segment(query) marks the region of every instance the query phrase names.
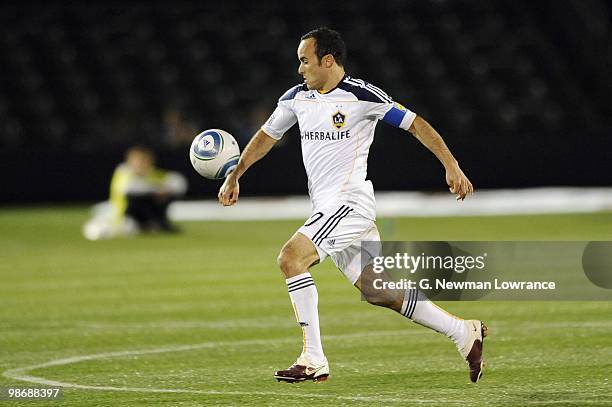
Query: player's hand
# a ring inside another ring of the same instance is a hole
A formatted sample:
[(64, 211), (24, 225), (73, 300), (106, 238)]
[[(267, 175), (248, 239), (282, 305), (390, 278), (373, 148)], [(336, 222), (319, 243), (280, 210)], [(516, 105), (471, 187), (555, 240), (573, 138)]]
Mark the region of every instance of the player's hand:
[(231, 206), (237, 203), (238, 199), (239, 191), (239, 185), (238, 181), (234, 175), (231, 172), (226, 178), (218, 193), (218, 199), (220, 203), (224, 206)]
[(473, 194), (473, 188), (472, 184), (467, 177), (459, 167), (460, 166), (456, 165), (446, 169), (446, 181), (449, 187), (450, 192), (456, 195), (456, 199), (463, 201), (466, 196)]

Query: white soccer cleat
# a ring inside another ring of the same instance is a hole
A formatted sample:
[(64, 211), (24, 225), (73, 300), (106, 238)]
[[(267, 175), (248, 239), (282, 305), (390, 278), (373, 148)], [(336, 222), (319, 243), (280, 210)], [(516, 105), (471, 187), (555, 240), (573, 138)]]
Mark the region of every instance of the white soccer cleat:
[(323, 363), (316, 365), (311, 362), (303, 355), (301, 355), (294, 364), (285, 370), (276, 371), (274, 376), (277, 381), (282, 381), (291, 383), (300, 382), (311, 380), (315, 382), (321, 382), (327, 380), (330, 371), (327, 359), (324, 359)]
[(459, 349), (459, 351), (468, 364), (470, 371), (470, 379), (474, 384), (482, 377), (484, 365), (483, 354), (483, 345), (484, 339), (488, 334), (488, 328), (482, 321), (476, 320), (467, 320), (463, 322), (466, 324), (468, 331), (468, 337), (463, 348)]

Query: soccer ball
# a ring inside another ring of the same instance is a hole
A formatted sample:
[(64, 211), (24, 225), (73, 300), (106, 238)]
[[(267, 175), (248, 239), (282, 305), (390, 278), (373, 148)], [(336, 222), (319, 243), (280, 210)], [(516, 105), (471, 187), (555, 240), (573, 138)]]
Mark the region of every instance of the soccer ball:
[(239, 160), (240, 154), (239, 146), (233, 136), (227, 132), (219, 129), (210, 129), (204, 131), (196, 136), (191, 145), (190, 152), (190, 161), (194, 169), (201, 175), (206, 178), (215, 180), (225, 178), (228, 174), (234, 170)]

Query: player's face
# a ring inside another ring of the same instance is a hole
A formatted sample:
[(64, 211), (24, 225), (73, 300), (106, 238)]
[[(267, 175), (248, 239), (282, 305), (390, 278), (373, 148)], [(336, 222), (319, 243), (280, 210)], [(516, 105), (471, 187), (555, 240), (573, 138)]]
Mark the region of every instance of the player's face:
[(133, 152), (128, 156), (127, 163), (128, 165), (136, 175), (145, 176), (149, 174), (153, 168), (153, 158), (147, 154), (139, 152)]
[(328, 70), (321, 63), (315, 52), (315, 41), (313, 38), (309, 38), (300, 42), (297, 51), (298, 58), (300, 62), (298, 72), (304, 79), (308, 89), (315, 90), (321, 89), (326, 82), (328, 74)]

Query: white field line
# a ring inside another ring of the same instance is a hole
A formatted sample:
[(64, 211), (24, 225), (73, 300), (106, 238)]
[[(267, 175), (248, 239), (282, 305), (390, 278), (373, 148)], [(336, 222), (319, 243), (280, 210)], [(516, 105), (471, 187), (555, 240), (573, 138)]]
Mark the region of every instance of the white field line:
[[(188, 321), (182, 320), (178, 321), (124, 322), (73, 320), (66, 322), (40, 321), (35, 323), (18, 324), (14, 323), (0, 323), (0, 328), (5, 330), (20, 329), (24, 327), (33, 328), (71, 329), (116, 330), (132, 329), (137, 330), (160, 329), (221, 329), (268, 328), (272, 327), (281, 328), (290, 328), (295, 326), (295, 322), (285, 317), (271, 320), (235, 319), (224, 321), (206, 321), (196, 320)], [(524, 322), (519, 325), (523, 328), (553, 329), (564, 328), (583, 328), (606, 329), (612, 328), (612, 320), (598, 320), (596, 321), (570, 321)], [(495, 322), (496, 327), (517, 327), (516, 323), (502, 322)], [(422, 330), (410, 331), (410, 334), (419, 334)], [(367, 334), (358, 334), (363, 337)], [(325, 319), (329, 322), (333, 320)]]
[[(572, 213), (589, 213), (612, 210), (612, 188), (545, 187), (537, 188), (506, 190), (477, 190), (475, 194), (462, 202), (457, 202), (450, 193), (396, 192), (376, 192), (377, 216), (389, 218), (407, 216), (423, 217), (450, 216), (483, 216)], [(239, 204), (233, 207), (221, 207), (215, 199), (199, 201), (179, 201), (170, 205), (169, 214), (172, 219), (188, 221), (199, 220), (251, 220), (306, 219), (311, 213), (311, 205), (307, 196), (287, 196), (271, 198), (251, 197), (241, 198)]]
[[(207, 342), (191, 345), (172, 346), (149, 349), (108, 352), (56, 359), (44, 363), (9, 369), (3, 372), (3, 376), (11, 379), (49, 386), (89, 390), (152, 393), (180, 393), (214, 395), (250, 395), (295, 397), (319, 399), (331, 399), (369, 402), (374, 401), (424, 403), (432, 403), (441, 400), (410, 399), (379, 396), (347, 396), (324, 394), (306, 394), (283, 392), (261, 391), (231, 391), (179, 389), (150, 388), (84, 385), (76, 383), (58, 381), (29, 375), (28, 371), (83, 362), (110, 358), (186, 351), (227, 346), (245, 346), (279, 344), (295, 342), (295, 337), (266, 340), (251, 340)], [(390, 336), (399, 336), (414, 335), (420, 331), (412, 332), (406, 330), (399, 330), (395, 331), (381, 331), (373, 333), (360, 333), (325, 336), (325, 340), (339, 340), (351, 338)]]
[(254, 320), (250, 319), (219, 321), (200, 321), (196, 320), (190, 321), (168, 321), (136, 322), (83, 321), (73, 320), (65, 322), (57, 321), (42, 321), (34, 323), (17, 324), (15, 323), (0, 323), (0, 329), (18, 329), (24, 327), (33, 327), (63, 329), (84, 329), (117, 330), (130, 329), (134, 330), (161, 329), (220, 329), (269, 328), (273, 327), (280, 328), (287, 328), (295, 326), (295, 322), (287, 318), (279, 318), (275, 320)]
[[(9, 369), (3, 372), (3, 376), (11, 379), (49, 386), (87, 390), (127, 392), (158, 393), (173, 393), (227, 396), (247, 396), (252, 395), (293, 397), (317, 399), (330, 399), (360, 402), (386, 402), (424, 404), (428, 403), (465, 404), (467, 401), (436, 398), (436, 400), (387, 397), (382, 395), (376, 396), (348, 396), (324, 394), (305, 394), (284, 392), (262, 391), (229, 391), (186, 389), (171, 389), (144, 387), (94, 386), (53, 380), (29, 375), (28, 372), (32, 370), (72, 364), (81, 362), (119, 357), (186, 351), (227, 346), (242, 346), (280, 344), (295, 342), (295, 337), (266, 340), (214, 341), (190, 345), (172, 346), (140, 350), (121, 351), (109, 352), (55, 359), (44, 363)], [(353, 338), (389, 336), (409, 336), (421, 334), (431, 334), (425, 330), (412, 331), (406, 330), (397, 330), (393, 331), (385, 331), (324, 336), (326, 340), (339, 340)], [(525, 404), (530, 405), (566, 403), (566, 400), (556, 400), (534, 401), (525, 401)], [(603, 404), (594, 400), (585, 399), (581, 400), (571, 400), (574, 402), (595, 405)], [(558, 324), (553, 323), (549, 325), (557, 326)], [(609, 326), (605, 322), (602, 326)]]

